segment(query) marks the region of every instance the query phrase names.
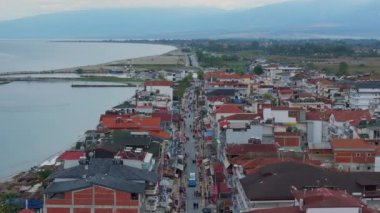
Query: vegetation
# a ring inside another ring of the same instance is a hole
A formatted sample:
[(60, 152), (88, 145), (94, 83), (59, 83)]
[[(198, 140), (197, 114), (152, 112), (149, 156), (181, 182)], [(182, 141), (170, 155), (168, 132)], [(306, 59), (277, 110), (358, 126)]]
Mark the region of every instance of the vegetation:
[(204, 78), (204, 71), (203, 70), (199, 70), (198, 69), (197, 74), (199, 80), (203, 80)]
[(261, 65), (257, 65), (257, 67), (256, 65), (253, 71), (255, 73), (253, 74), (260, 75), (264, 73), (264, 71)]
[(187, 76), (180, 81), (179, 81), (177, 86), (176, 86), (174, 94), (178, 100), (179, 99), (182, 98), (187, 88), (189, 88), (191, 85), (191, 81), (193, 80), (192, 75), (190, 72)]
[(0, 212), (3, 213), (12, 213), (17, 212), (17, 211), (19, 208), (19, 206), (14, 204), (12, 201), (16, 198), (17, 198), (16, 194), (12, 193), (6, 193), (1, 195), (0, 196)]
[(161, 71), (158, 76), (159, 79), (161, 80), (165, 80), (165, 77), (163, 73)]
[(345, 62), (340, 62), (339, 67), (339, 69), (337, 73), (338, 76), (344, 76), (349, 74), (348, 70), (349, 68), (348, 64)]
[(75, 72), (78, 74), (83, 74), (84, 72), (82, 68), (78, 68), (80, 69), (76, 69)]
[(44, 180), (52, 174), (52, 171), (47, 169), (44, 169), (40, 171), (39, 170), (38, 175), (39, 177), (42, 182)]

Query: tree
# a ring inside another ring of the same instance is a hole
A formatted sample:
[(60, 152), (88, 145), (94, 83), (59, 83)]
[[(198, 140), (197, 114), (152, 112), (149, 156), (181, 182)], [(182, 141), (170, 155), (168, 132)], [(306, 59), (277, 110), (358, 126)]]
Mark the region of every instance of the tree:
[(161, 80), (165, 80), (165, 77), (163, 73), (161, 71), (158, 76), (159, 79)]
[(345, 62), (341, 62), (339, 65), (339, 69), (337, 73), (338, 76), (342, 76), (347, 75), (349, 74), (348, 70), (349, 68), (348, 64)]
[(78, 68), (80, 69), (76, 69), (75, 72), (78, 74), (83, 74), (83, 72), (84, 72), (82, 68)]
[(0, 212), (8, 213), (14, 212), (18, 212), (16, 211), (20, 208), (14, 203), (14, 199), (18, 198), (17, 197), (17, 195), (13, 193), (7, 193), (0, 195)]
[(197, 74), (199, 80), (203, 80), (204, 76), (204, 71), (203, 70), (199, 70), (198, 69)]
[(264, 71), (261, 65), (256, 65), (253, 72), (255, 73), (253, 74), (260, 75), (264, 73)]

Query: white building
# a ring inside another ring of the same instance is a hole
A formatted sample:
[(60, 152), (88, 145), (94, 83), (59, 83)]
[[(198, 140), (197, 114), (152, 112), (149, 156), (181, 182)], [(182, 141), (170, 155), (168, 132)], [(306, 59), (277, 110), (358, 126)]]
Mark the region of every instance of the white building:
[(350, 104), (351, 108), (356, 109), (368, 109), (372, 107), (377, 107), (380, 103), (380, 81), (371, 81), (367, 82), (361, 82), (357, 84), (356, 84), (355, 88), (351, 90), (349, 100), (350, 98)]

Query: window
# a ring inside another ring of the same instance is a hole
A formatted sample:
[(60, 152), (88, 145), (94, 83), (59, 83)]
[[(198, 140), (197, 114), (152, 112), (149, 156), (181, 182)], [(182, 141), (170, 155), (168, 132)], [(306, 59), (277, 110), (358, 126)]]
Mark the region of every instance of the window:
[(356, 153), (355, 155), (356, 157), (360, 157), (362, 155), (360, 153)]
[(374, 133), (374, 138), (380, 138), (380, 130), (375, 130)]
[(131, 193), (131, 200), (138, 200), (138, 196), (139, 197), (137, 193)]

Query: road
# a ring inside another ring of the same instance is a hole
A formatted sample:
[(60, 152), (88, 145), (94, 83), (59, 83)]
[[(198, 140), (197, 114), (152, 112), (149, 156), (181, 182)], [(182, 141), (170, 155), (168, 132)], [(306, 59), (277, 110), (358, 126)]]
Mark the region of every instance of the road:
[(185, 66), (186, 65), (188, 67), (193, 67), (198, 68), (199, 66), (199, 64), (197, 58), (195, 54), (187, 54), (185, 58), (186, 58)]
[[(195, 146), (195, 140), (194, 140), (192, 131), (189, 125), (193, 126), (193, 123), (195, 115), (196, 110), (192, 107), (191, 109), (187, 108), (188, 109), (188, 113), (186, 115), (185, 123), (186, 125), (185, 130), (185, 134), (189, 139), (186, 144), (185, 147), (186, 152), (188, 157), (187, 158), (186, 177), (188, 178), (190, 174), (192, 172), (196, 174), (197, 182), (197, 187), (187, 187), (186, 190), (186, 212), (189, 213), (198, 213), (202, 212), (202, 208), (203, 208), (201, 199), (194, 196), (194, 192), (196, 191), (200, 191), (199, 184), (199, 173), (197, 165), (192, 161), (195, 160), (195, 155), (196, 151)], [(194, 92), (194, 90), (190, 90), (190, 94), (191, 100), (189, 97), (186, 102), (186, 107), (188, 107), (189, 103), (194, 100), (195, 96), (193, 92)], [(195, 210), (193, 207), (194, 202), (198, 202), (199, 208)]]

